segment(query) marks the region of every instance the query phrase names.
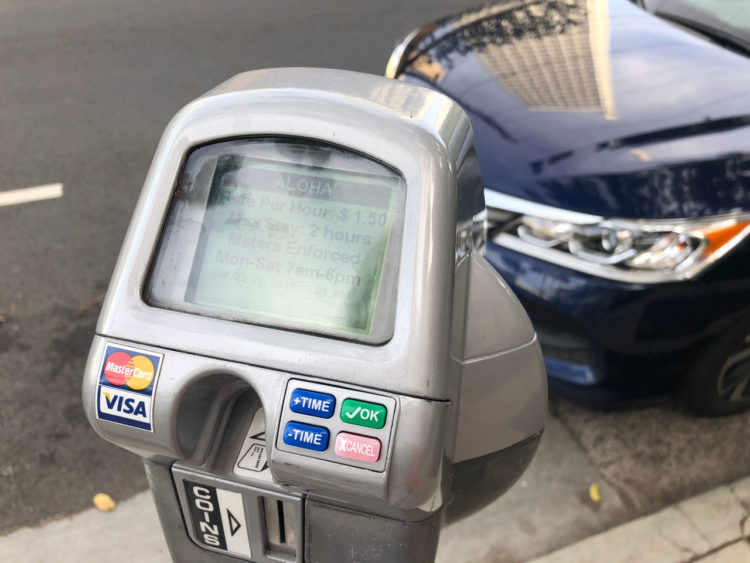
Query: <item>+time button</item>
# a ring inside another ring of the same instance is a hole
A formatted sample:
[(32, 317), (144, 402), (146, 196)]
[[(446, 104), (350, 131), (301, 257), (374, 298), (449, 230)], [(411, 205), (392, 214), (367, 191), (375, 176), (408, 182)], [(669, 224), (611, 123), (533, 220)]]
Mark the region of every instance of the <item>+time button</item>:
[(321, 418), (329, 418), (333, 417), (336, 400), (334, 396), (329, 394), (316, 392), (304, 389), (298, 388), (293, 390), (290, 396), (289, 407), (293, 412)]

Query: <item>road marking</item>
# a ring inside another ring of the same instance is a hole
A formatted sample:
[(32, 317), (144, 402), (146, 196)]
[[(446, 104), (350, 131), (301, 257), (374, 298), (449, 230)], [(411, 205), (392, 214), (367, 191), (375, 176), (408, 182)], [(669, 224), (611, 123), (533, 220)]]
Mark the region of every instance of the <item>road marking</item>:
[(6, 191), (0, 191), (0, 207), (15, 205), (37, 201), (60, 198), (63, 194), (63, 183), (56, 183), (45, 185)]

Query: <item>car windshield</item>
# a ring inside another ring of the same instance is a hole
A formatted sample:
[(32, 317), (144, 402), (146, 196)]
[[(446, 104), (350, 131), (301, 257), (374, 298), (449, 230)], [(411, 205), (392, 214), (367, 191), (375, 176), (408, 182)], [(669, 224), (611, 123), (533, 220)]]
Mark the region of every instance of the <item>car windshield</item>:
[(650, 12), (684, 25), (702, 33), (721, 43), (741, 49), (746, 54), (750, 54), (750, 2), (746, 0), (641, 0), (642, 5)]

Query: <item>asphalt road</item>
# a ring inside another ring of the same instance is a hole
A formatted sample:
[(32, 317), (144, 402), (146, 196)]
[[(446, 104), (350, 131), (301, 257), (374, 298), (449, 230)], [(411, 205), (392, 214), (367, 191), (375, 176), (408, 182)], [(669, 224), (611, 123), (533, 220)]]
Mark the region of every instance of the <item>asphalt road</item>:
[[(0, 209), (0, 517), (0, 532), (89, 507), (94, 493), (105, 491), (119, 501), (147, 487), (139, 459), (97, 437), (83, 417), (79, 383), (99, 309), (131, 213), (163, 127), (180, 106), (232, 75), (245, 70), (279, 66), (322, 66), (381, 73), (395, 40), (415, 26), (475, 2), (379, 0), (375, 2), (203, 1), (85, 0), (0, 0), (0, 191), (58, 182), (66, 186), (63, 198)], [(688, 419), (670, 407), (610, 415), (594, 413), (562, 402), (554, 412), (623, 500), (626, 510), (643, 511), (750, 472), (750, 451), (746, 447), (750, 415), (712, 421)]]

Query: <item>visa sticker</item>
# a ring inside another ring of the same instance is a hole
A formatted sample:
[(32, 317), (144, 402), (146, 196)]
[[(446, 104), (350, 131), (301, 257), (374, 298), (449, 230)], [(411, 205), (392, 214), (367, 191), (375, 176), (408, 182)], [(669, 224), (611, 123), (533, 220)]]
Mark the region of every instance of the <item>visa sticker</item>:
[(164, 355), (120, 345), (107, 344), (105, 350), (99, 373), (97, 393), (97, 418), (153, 432), (152, 420), (153, 410), (153, 396)]

